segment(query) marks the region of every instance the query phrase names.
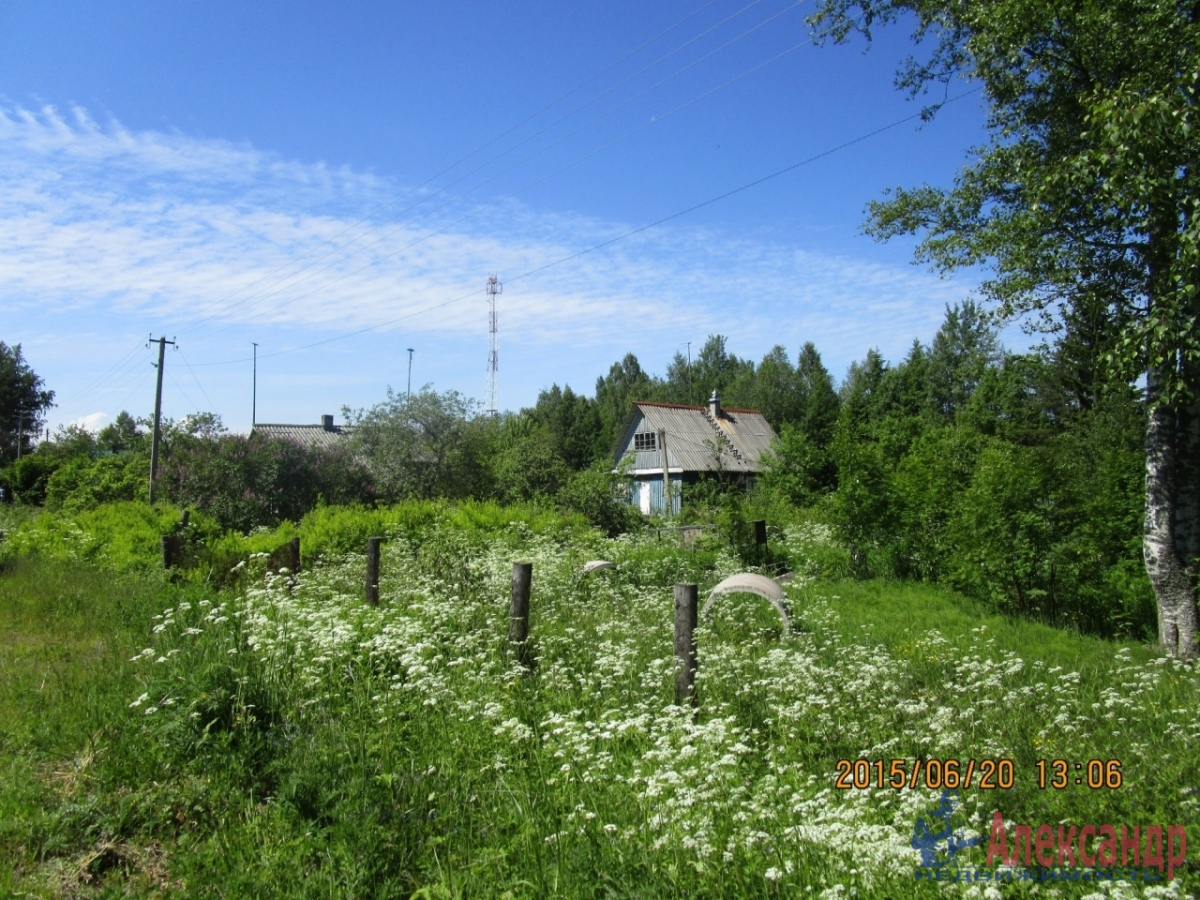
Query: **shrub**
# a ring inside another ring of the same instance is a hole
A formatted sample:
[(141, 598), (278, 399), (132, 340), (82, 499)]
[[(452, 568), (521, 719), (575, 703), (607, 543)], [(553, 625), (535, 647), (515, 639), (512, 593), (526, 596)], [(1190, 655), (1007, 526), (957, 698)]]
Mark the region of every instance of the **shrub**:
[(297, 521), (322, 501), (333, 503), (369, 502), (374, 496), (371, 479), (361, 464), (344, 450), (324, 451), (309, 450), (291, 442), (233, 435), (220, 435), (208, 438), (186, 437), (175, 439), (159, 474), (159, 486), (163, 496), (182, 506), (195, 507), (216, 519), (223, 528), (246, 533), (259, 526), (274, 527), (286, 520)]
[(94, 459), (84, 456), (73, 458), (57, 469), (48, 481), (44, 501), (49, 509), (73, 512), (93, 509), (105, 503), (136, 500), (145, 496), (148, 490), (149, 460), (145, 455), (132, 453)]
[[(22, 522), (0, 547), (0, 553), (7, 557), (30, 556), (86, 562), (117, 572), (162, 570), (161, 537), (176, 530), (182, 515), (177, 507), (166, 505), (152, 507), (142, 502), (117, 502), (78, 512), (46, 512)], [(215, 523), (201, 515), (193, 514), (189, 536), (193, 544), (199, 545), (216, 534)]]
[(64, 461), (51, 455), (34, 453), (23, 457), (6, 468), (0, 471), (0, 485), (6, 488), (15, 502), (30, 505), (40, 505), (45, 502), (47, 485), (51, 477)]
[(545, 427), (536, 426), (529, 429), (528, 433), (517, 436), (497, 456), (494, 468), (497, 496), (505, 502), (525, 502), (539, 498), (553, 497), (570, 477), (571, 471), (556, 450), (551, 434)]
[(611, 536), (637, 530), (645, 523), (641, 512), (625, 500), (625, 486), (621, 479), (610, 471), (606, 465), (601, 465), (573, 474), (559, 491), (555, 501), (560, 509), (582, 515), (589, 522)]

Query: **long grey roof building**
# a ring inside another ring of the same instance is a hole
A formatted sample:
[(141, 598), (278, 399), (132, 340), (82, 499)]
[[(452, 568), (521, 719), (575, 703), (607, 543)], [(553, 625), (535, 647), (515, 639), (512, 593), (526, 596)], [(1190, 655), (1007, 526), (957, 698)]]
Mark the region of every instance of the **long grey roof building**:
[(268, 438), (289, 440), (308, 449), (333, 449), (341, 446), (343, 441), (355, 430), (352, 426), (342, 426), (334, 425), (334, 415), (323, 415), (321, 423), (312, 425), (256, 423), (250, 432)]

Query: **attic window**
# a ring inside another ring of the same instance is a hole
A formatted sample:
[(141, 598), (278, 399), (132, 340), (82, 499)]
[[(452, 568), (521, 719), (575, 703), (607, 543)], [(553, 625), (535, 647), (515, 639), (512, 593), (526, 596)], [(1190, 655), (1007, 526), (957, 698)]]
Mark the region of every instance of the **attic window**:
[(656, 436), (655, 432), (645, 432), (634, 434), (634, 451), (653, 451), (657, 449)]

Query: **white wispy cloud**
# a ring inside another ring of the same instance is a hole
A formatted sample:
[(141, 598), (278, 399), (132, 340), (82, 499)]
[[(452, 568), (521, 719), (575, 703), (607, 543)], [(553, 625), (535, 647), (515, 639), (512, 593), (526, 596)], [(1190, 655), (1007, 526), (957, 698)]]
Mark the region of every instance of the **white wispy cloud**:
[[(841, 345), (860, 350), (876, 344), (893, 353), (936, 328), (945, 304), (961, 298), (964, 289), (907, 267), (880, 266), (672, 222), (528, 277), (518, 277), (640, 226), (540, 211), (510, 200), (479, 210), (489, 199), (471, 197), (433, 213), (447, 198), (419, 190), (396, 202), (410, 188), (372, 173), (288, 160), (252, 147), (174, 133), (128, 130), (116, 122), (99, 123), (83, 109), (0, 110), (0, 288), (4, 290), (5, 319), (29, 310), (69, 312), (82, 329), (119, 318), (186, 336), (194, 362), (219, 358), (230, 331), (251, 326), (286, 326), (327, 336), (401, 320), (395, 327), (448, 337), (479, 334), (483, 275), (497, 271), (507, 283), (502, 321), (549, 346), (564, 343), (619, 346), (634, 322), (643, 337), (676, 332), (684, 321), (690, 334), (720, 332), (731, 336), (734, 348), (811, 340), (836, 359)], [(472, 298), (418, 316), (410, 314), (466, 294)], [(365, 225), (354, 223), (390, 200), (395, 203)]]

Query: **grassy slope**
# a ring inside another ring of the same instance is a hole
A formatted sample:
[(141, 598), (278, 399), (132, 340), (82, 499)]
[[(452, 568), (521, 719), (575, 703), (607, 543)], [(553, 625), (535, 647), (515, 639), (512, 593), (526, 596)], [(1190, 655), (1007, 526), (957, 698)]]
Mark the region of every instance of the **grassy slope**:
[(1077, 668), (1098, 655), (1106, 661), (1117, 647), (1129, 647), (1134, 661), (1141, 663), (1160, 655), (1153, 646), (1138, 643), (1109, 641), (1056, 628), (1032, 621), (995, 615), (977, 603), (948, 589), (928, 584), (876, 581), (865, 582), (846, 581), (822, 584), (814, 591), (827, 597), (839, 597), (831, 603), (840, 614), (839, 631), (848, 639), (864, 634), (869, 642), (882, 644), (903, 657), (913, 638), (937, 628), (956, 646), (969, 638), (975, 629), (985, 627), (995, 641), (998, 650), (1018, 653), (1029, 661), (1040, 660), (1049, 665)]
[[(320, 808), (347, 810), (346, 799), (376, 788), (356, 783), (355, 769), (375, 763), (380, 752), (400, 755), (381, 764), (383, 771), (423, 771), (429, 759), (404, 758), (406, 744), (386, 734), (347, 733), (336, 719), (322, 723), (305, 750), (297, 749), (280, 770), (264, 774), (237, 770), (243, 751), (212, 755), (204, 767), (182, 767), (155, 754), (128, 703), (140, 690), (127, 660), (146, 644), (153, 614), (178, 603), (182, 590), (155, 581), (124, 578), (80, 566), (21, 561), (0, 573), (0, 894), (27, 892), (37, 896), (125, 892), (149, 896), (168, 889), (182, 871), (192, 894), (247, 876), (246, 887), (258, 886), (250, 871), (272, 871), (275, 892), (341, 894), (339, 883), (354, 881), (356, 867), (370, 868), (372, 854), (411, 853), (386, 845), (388, 827), (358, 828), (350, 821), (322, 821)], [(951, 592), (922, 585), (840, 582), (807, 588), (803, 601), (836, 609), (840, 615), (824, 626), (837, 641), (888, 647), (892, 655), (930, 665), (929, 679), (939, 677), (938, 662), (918, 638), (935, 629), (964, 653), (983, 627), (1001, 649), (1082, 673), (1084, 691), (1103, 683), (1118, 645), (1041, 626), (989, 616)], [(503, 842), (482, 841), (461, 864), (504, 871), (540, 869), (545, 821), (522, 835), (518, 823), (536, 814), (520, 805), (537, 795), (514, 796)], [(433, 845), (409, 861), (424, 868), (425, 883), (436, 882), (442, 861)], [(634, 896), (647, 887), (632, 875), (611, 872), (613, 894)], [(458, 754), (449, 731), (440, 745), (438, 761), (453, 765)], [(340, 873), (332, 884), (300, 886), (310, 873)], [(281, 789), (289, 801), (263, 805), (261, 792)], [(1134, 662), (1154, 657), (1152, 649), (1131, 644)], [(554, 892), (553, 885), (529, 885), (528, 896)], [(430, 822), (421, 833), (435, 835), (439, 824)], [(612, 865), (602, 854), (586, 864)], [(400, 885), (381, 892), (407, 895)]]

